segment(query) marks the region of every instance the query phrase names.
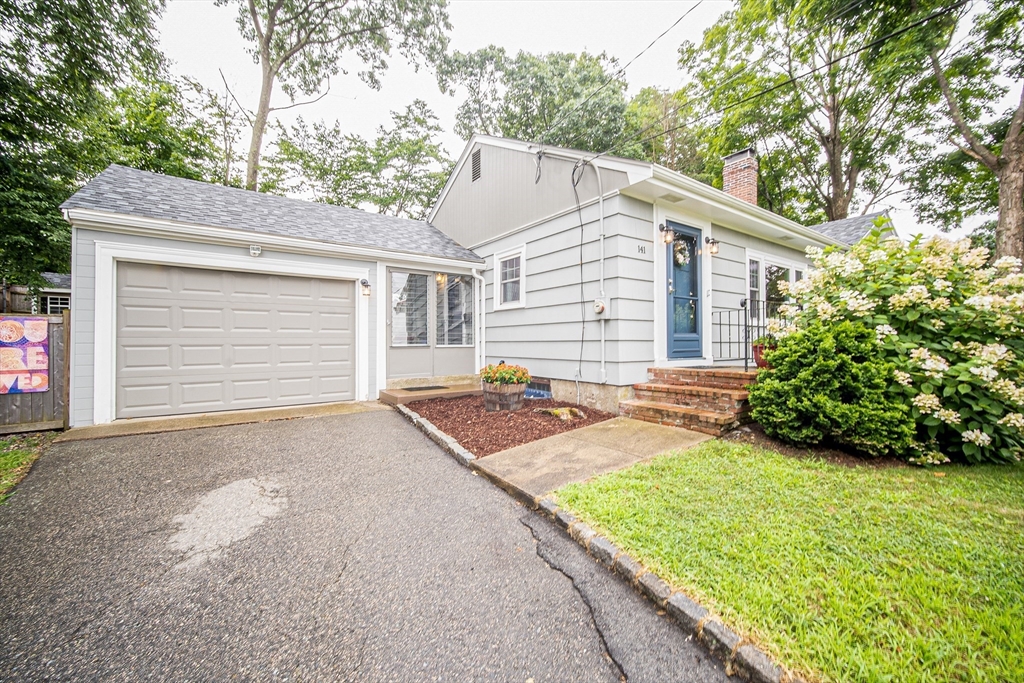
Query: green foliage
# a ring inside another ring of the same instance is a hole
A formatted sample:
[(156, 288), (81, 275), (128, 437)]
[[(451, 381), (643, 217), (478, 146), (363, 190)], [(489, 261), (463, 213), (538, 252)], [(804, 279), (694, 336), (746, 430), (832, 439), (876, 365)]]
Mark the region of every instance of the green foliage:
[(301, 118), (290, 131), (282, 130), (276, 144), (277, 151), (268, 161), (264, 190), (311, 194), (316, 201), (352, 207), (372, 205), (378, 212), (419, 219), (425, 217), (446, 179), (452, 163), (437, 138), (441, 130), (436, 117), (421, 100), (417, 100), (400, 113), (392, 112), (393, 127), (380, 126), (376, 140), (368, 141), (359, 136), (343, 133), (339, 122), (330, 127), (321, 122), (314, 123), (311, 129)]
[(532, 380), (526, 367), (501, 363), (497, 365), (490, 364), (480, 372), (481, 380), (486, 383), (509, 384), (527, 384)]
[(467, 139), (474, 133), (496, 135), (598, 152), (606, 150), (619, 140), (624, 131), (624, 117), (627, 107), (626, 82), (615, 74), (618, 63), (603, 53), (599, 55), (553, 52), (542, 56), (520, 51), (513, 59), (501, 48), (490, 46), (473, 53), (456, 53), (448, 62), (448, 85), (461, 85), (469, 92), (456, 117), (456, 132)]
[(171, 81), (150, 77), (114, 89), (110, 96), (102, 96), (96, 111), (81, 127), (82, 153), (78, 169), (81, 175), (88, 179), (113, 162), (152, 172), (197, 180), (213, 180), (218, 174), (217, 164), (219, 153), (214, 142), (216, 132), (212, 124), (201, 117), (199, 103), (186, 99), (189, 94), (194, 99), (201, 94), (199, 86), (187, 83), (180, 85)]
[(39, 272), (47, 270), (68, 271), (70, 229), (56, 207), (75, 190), (82, 177), (79, 167), (81, 124), (95, 112), (101, 101), (100, 88), (111, 87), (132, 71), (153, 72), (161, 60), (155, 48), (154, 19), (162, 4), (151, 0), (99, 0), (31, 2), (24, 0), (0, 0), (0, 203), (0, 276), (9, 281), (40, 285)]
[(749, 397), (753, 417), (770, 436), (801, 446), (823, 444), (844, 446), (873, 456), (900, 454), (908, 449), (914, 435), (914, 427), (909, 408), (889, 390), (893, 382), (894, 365), (884, 359), (873, 330), (859, 323), (843, 322), (832, 325), (812, 325), (783, 337), (775, 349), (765, 352), (770, 367), (761, 371)]
[(1024, 278), (1018, 258), (999, 258), (988, 268), (989, 250), (972, 246), (969, 240), (954, 242), (939, 238), (924, 240), (919, 237), (905, 244), (876, 230), (846, 253), (834, 248), (811, 253), (816, 267), (807, 278), (788, 287), (797, 305), (782, 307), (781, 313), (791, 317), (791, 324), (776, 325), (776, 333), (820, 327), (833, 328), (853, 322), (873, 328), (886, 360), (896, 366), (894, 386), (917, 423), (916, 445), (905, 453), (921, 463), (937, 463), (952, 459), (971, 462), (1008, 462), (1020, 459), (1024, 444)]
[[(654, 162), (710, 185), (714, 185), (715, 178), (710, 174), (707, 144), (698, 131), (683, 122), (695, 115), (696, 107), (688, 87), (672, 93), (647, 86), (640, 90), (630, 101), (625, 113), (625, 130), (622, 139), (631, 141), (614, 150), (616, 155), (631, 158), (643, 159)], [(720, 169), (717, 184), (721, 185)]]
[[(809, 72), (856, 49), (864, 41), (864, 33), (831, 20), (837, 9), (834, 2), (785, 0), (768, 4), (759, 0), (743, 0), (708, 29), (699, 45), (684, 43), (680, 50), (680, 65), (693, 79), (691, 95), (704, 111), (725, 111), (699, 123), (700, 133), (708, 142), (709, 161), (751, 145), (758, 149), (761, 171), (759, 204), (804, 224), (846, 218), (854, 207), (866, 208), (894, 193), (896, 178), (890, 162), (912, 144), (906, 129), (913, 123), (913, 110), (906, 105), (905, 93), (910, 84), (906, 75), (872, 69), (866, 56), (844, 58), (828, 68)], [(721, 165), (717, 160), (707, 172), (720, 176)]]
[(1024, 680), (1024, 605), (1024, 550), (1020, 528), (1024, 513), (1024, 465), (1005, 466), (945, 467), (942, 472), (904, 467), (852, 467), (811, 458), (796, 458), (723, 440), (716, 440), (556, 491), (559, 503), (669, 583), (705, 606), (741, 635), (761, 644), (781, 665), (807, 680), (835, 683), (846, 681), (904, 683), (1001, 683)]

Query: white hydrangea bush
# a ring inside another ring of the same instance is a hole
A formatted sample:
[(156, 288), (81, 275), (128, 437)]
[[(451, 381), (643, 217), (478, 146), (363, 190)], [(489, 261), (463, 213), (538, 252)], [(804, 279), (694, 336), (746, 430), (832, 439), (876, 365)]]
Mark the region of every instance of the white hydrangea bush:
[(915, 453), (906, 454), (918, 464), (937, 464), (953, 460), (972, 462), (1007, 462), (1019, 460), (1024, 450), (1024, 278), (1018, 258), (1001, 258), (990, 264), (990, 254), (986, 248), (973, 248), (968, 240), (954, 241), (939, 237), (915, 239), (907, 243), (885, 235), (881, 226), (847, 252), (837, 249), (807, 250), (815, 268), (802, 280), (789, 285), (788, 293), (796, 305), (782, 307), (783, 320), (773, 323), (771, 333), (779, 337), (815, 322), (856, 321), (874, 328), (878, 342), (896, 365), (894, 392), (904, 395), (919, 427)]

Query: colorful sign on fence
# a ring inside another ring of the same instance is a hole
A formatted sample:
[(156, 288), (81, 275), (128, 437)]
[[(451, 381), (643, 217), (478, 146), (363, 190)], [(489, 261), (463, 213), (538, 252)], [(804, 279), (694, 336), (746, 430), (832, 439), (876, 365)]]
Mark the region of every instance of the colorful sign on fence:
[(0, 316), (0, 394), (43, 392), (49, 389), (49, 356), (48, 319), (41, 317)]

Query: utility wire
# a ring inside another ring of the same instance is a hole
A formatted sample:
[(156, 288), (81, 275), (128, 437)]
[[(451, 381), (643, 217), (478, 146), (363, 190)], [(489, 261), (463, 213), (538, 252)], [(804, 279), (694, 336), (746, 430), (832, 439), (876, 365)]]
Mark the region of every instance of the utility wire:
[[(711, 111), (691, 121), (661, 131), (637, 141), (641, 144), (701, 121), (715, 115), (723, 113), (803, 79), (819, 71), (901, 35), (934, 19), (952, 12), (967, 4), (972, 0), (959, 0), (959, 2), (931, 13), (925, 17), (820, 65), (717, 110)], [(589, 158), (586, 162), (591, 162), (621, 148), (628, 143), (636, 141), (637, 137), (650, 130), (668, 116), (666, 116), (618, 144)], [(682, 105), (673, 111), (682, 109)]]
[[(850, 4), (836, 8), (830, 12), (818, 23), (806, 31), (808, 37), (812, 36), (829, 22), (839, 18), (855, 9), (866, 2), (866, 0), (854, 0)], [(702, 96), (709, 97), (744, 76), (757, 63), (746, 63), (734, 74)], [(639, 135), (655, 127), (660, 123), (675, 114), (690, 103), (695, 98), (689, 98), (678, 106), (664, 114), (647, 127), (634, 135)], [(577, 134), (566, 146), (573, 147), (583, 134)], [(543, 142), (543, 134), (540, 141)]]
[(588, 95), (570, 111), (562, 114), (538, 137), (542, 143), (548, 134), (552, 132), (566, 120), (578, 111), (589, 101), (599, 93), (619, 76), (621, 75), (638, 59), (703, 3), (704, 0), (699, 0), (685, 12), (671, 25), (659, 35), (646, 47), (635, 56), (625, 65), (608, 77), (606, 81)]

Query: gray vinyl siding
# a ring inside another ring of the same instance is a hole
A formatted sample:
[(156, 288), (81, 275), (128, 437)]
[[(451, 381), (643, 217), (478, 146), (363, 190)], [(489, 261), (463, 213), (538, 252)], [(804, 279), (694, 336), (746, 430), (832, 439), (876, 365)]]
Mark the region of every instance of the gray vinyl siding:
[[(479, 143), (475, 148), (481, 152), (481, 174), (478, 180), (472, 181), (471, 163), (463, 164), (432, 221), (435, 226), (459, 243), (470, 248), (512, 230), (546, 218), (576, 205), (570, 178), (573, 162), (553, 157), (544, 157), (541, 163), (541, 181), (536, 183), (537, 160), (534, 154)], [(588, 167), (576, 189), (582, 203), (598, 196), (598, 184), (592, 167)], [(605, 193), (624, 187), (627, 183), (626, 173), (604, 169), (601, 174)]]
[[(584, 228), (582, 280), (584, 305), (581, 310), (580, 225), (576, 212), (549, 220), (475, 249), (486, 260), (486, 343), (488, 362), (504, 361), (525, 365), (535, 376), (573, 381), (580, 355), (581, 333), (583, 337), (582, 382), (600, 383), (600, 318), (593, 313), (593, 300), (599, 296), (600, 261), (598, 205), (591, 205), (582, 209)], [(653, 269), (651, 237), (652, 206), (630, 198), (615, 195), (605, 201), (605, 294), (611, 314), (605, 316), (607, 384), (628, 385), (640, 380), (653, 360)], [(524, 289), (527, 307), (494, 311), (494, 255), (526, 245)], [(645, 246), (646, 254), (638, 254), (637, 245)]]
[(712, 225), (712, 236), (719, 241), (719, 253), (712, 258), (712, 300), (713, 310), (739, 309), (741, 300), (748, 296), (747, 275), (747, 252), (751, 250), (770, 256), (777, 256), (788, 261), (803, 263), (808, 262), (803, 251), (778, 244), (717, 225)]
[[(95, 241), (185, 249), (211, 254), (238, 255), (242, 247), (203, 244), (74, 228), (72, 242), (72, 272), (73, 280), (71, 317), (72, 321), (71, 414), (72, 427), (93, 424), (94, 369)], [(264, 250), (262, 256), (299, 263), (368, 269), (372, 293), (368, 308), (369, 346), (367, 350), (368, 364), (369, 395), (373, 397), (377, 395), (376, 376), (377, 353), (376, 324), (377, 313), (376, 297), (387, 290), (376, 282), (377, 272), (376, 261), (322, 257)]]

